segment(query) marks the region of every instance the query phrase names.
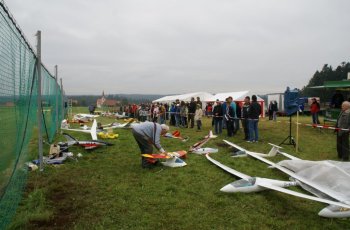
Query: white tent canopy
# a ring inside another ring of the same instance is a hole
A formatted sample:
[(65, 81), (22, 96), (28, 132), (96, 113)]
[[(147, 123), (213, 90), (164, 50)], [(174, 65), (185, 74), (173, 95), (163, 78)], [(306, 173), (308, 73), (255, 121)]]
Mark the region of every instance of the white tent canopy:
[(168, 103), (175, 102), (176, 99), (178, 99), (181, 101), (190, 102), (192, 97), (194, 97), (196, 100), (196, 97), (200, 97), (200, 100), (205, 102), (209, 98), (213, 96), (212, 94), (205, 92), (195, 92), (193, 93), (182, 94), (178, 95), (166, 96), (153, 101), (153, 103), (159, 102), (160, 103)]
[[(212, 102), (217, 100), (218, 99), (223, 102), (224, 101), (229, 97), (231, 96), (233, 99), (233, 101), (243, 101), (246, 95), (247, 96), (251, 96), (253, 95), (249, 95), (249, 91), (240, 91), (238, 92), (232, 92), (222, 93), (218, 93), (211, 97), (206, 100), (206, 102)], [(257, 96), (257, 101), (264, 101), (263, 99)]]

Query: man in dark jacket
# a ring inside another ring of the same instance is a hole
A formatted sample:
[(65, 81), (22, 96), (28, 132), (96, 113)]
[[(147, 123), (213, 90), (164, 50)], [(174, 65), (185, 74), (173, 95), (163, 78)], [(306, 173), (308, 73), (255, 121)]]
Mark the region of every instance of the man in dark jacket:
[(237, 132), (240, 128), (239, 119), (240, 121), (241, 115), (241, 111), (242, 109), (239, 103), (240, 102), (232, 102), (235, 103), (236, 107), (236, 116), (234, 122), (234, 133), (238, 133)]
[(235, 114), (233, 108), (230, 106), (231, 104), (230, 98), (229, 100), (227, 97), (226, 101), (226, 105), (224, 113), (224, 119), (226, 123), (226, 125), (228, 137), (232, 137), (234, 134), (234, 118)]
[(242, 126), (244, 130), (245, 138), (243, 139), (249, 141), (249, 133), (248, 112), (250, 104), (250, 97), (248, 96), (246, 96), (244, 100), (244, 103), (242, 107), (242, 117), (241, 115), (242, 121), (241, 119)]
[(343, 102), (341, 107), (342, 111), (339, 116), (337, 122), (336, 127), (342, 129), (337, 131), (337, 146), (338, 158), (343, 160), (344, 161), (349, 161), (349, 138), (350, 118), (350, 102), (346, 101), (344, 102)]
[(256, 94), (252, 96), (252, 101), (249, 107), (248, 113), (249, 131), (249, 141), (247, 142), (258, 142), (258, 127), (259, 117), (261, 113), (261, 107), (258, 103)]
[(197, 105), (197, 102), (196, 104), (195, 100), (193, 96), (191, 99), (190, 105), (189, 103), (188, 114), (188, 123), (190, 123), (190, 128), (193, 128), (194, 126), (194, 117)]
[(223, 113), (221, 102), (217, 99), (216, 102), (216, 104), (213, 110), (213, 116), (215, 128), (215, 135), (220, 134), (222, 133), (222, 129)]

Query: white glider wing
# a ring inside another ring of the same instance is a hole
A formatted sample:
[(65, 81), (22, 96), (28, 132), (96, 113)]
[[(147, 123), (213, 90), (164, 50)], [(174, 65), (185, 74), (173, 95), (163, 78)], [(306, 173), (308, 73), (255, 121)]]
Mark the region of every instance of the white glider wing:
[(91, 128), (92, 129), (62, 129), (64, 130), (73, 131), (85, 133), (89, 133), (91, 135), (92, 139), (93, 140), (97, 140), (97, 123), (95, 119), (93, 123), (93, 124)]
[(226, 140), (223, 140), (225, 143), (233, 147), (238, 150), (240, 150), (238, 151), (245, 154), (242, 154), (234, 156), (232, 157), (243, 156), (247, 156), (248, 152), (251, 153), (253, 153), (262, 157), (271, 157), (276, 156), (277, 153), (280, 147), (275, 145), (271, 144), (273, 146), (269, 153), (267, 154), (258, 153), (249, 151), (233, 143)]
[[(206, 158), (213, 163), (222, 169), (231, 174), (241, 178), (247, 181), (252, 181), (253, 178), (255, 183), (249, 186), (258, 186), (277, 191), (287, 194), (292, 195), (297, 197), (311, 200), (338, 206), (345, 208), (350, 208), (350, 205), (345, 204), (340, 202), (330, 200), (317, 197), (301, 193), (287, 189), (283, 187), (288, 187), (294, 185), (292, 182), (287, 182), (276, 180), (269, 179), (265, 178), (254, 177), (254, 178), (247, 175), (231, 168), (213, 159), (208, 155), (210, 154), (206, 154)], [(262, 191), (258, 189), (254, 190), (253, 189), (249, 191)], [(223, 188), (230, 186), (230, 184), (226, 186)], [(274, 185), (277, 184), (279, 185)]]
[[(294, 178), (298, 181), (307, 185), (319, 191), (320, 191), (330, 197), (331, 197), (336, 200), (341, 201), (342, 201), (342, 197), (340, 197), (329, 189), (319, 185), (303, 177), (298, 175), (292, 171), (279, 165), (264, 158), (252, 152), (246, 151), (247, 154), (254, 158), (264, 162), (265, 163), (281, 171)], [(229, 145), (234, 145), (233, 143), (226, 141), (224, 142), (228, 143), (232, 143)], [(340, 203), (343, 204), (342, 207), (344, 207), (344, 204), (345, 203)]]
[(213, 159), (208, 155), (210, 154), (206, 154), (206, 158), (213, 163), (222, 169), (229, 173), (245, 180), (248, 180), (252, 178), (252, 177), (249, 176), (245, 174), (231, 168)]
[(350, 205), (345, 204), (341, 202), (333, 201), (326, 199), (321, 198), (297, 192), (287, 189), (283, 188), (278, 186), (272, 185), (264, 181), (259, 178), (257, 178), (256, 183), (257, 184), (260, 186), (277, 191), (291, 195), (298, 197), (316, 201), (329, 204), (338, 206), (346, 208), (350, 208)]

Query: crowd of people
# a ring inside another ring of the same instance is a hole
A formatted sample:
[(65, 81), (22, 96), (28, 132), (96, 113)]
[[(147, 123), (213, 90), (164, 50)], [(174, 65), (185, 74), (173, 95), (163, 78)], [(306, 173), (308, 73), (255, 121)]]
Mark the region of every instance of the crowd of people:
[[(207, 103), (203, 111), (203, 105), (199, 97), (197, 99), (193, 98), (188, 102), (177, 100), (169, 105), (160, 103), (132, 105), (122, 108), (122, 111), (131, 117), (137, 118), (141, 121), (152, 121), (147, 123), (142, 123), (133, 129), (133, 134), (139, 146), (142, 153), (148, 153), (153, 152), (152, 145), (156, 146), (162, 154), (165, 150), (160, 146), (160, 135), (166, 133), (169, 129), (167, 122), (172, 126), (184, 128), (194, 128), (196, 123), (197, 131), (202, 130), (202, 116), (212, 117), (212, 124), (216, 135), (222, 134), (223, 129), (227, 129), (227, 137), (233, 137), (240, 128), (240, 122), (244, 131), (244, 140), (251, 143), (259, 141), (258, 123), (262, 110), (260, 105), (257, 101), (257, 96), (253, 95), (252, 97), (246, 96), (242, 104), (233, 101), (232, 97), (229, 97), (223, 102), (218, 99), (213, 103)], [(341, 128), (337, 133), (337, 148), (338, 156), (342, 161), (349, 161), (349, 141), (350, 115), (350, 102), (346, 101), (341, 104), (342, 111), (337, 121), (336, 127)], [(310, 108), (314, 124), (319, 124), (318, 115), (320, 108), (319, 102), (313, 97)], [(268, 106), (269, 120), (276, 120), (276, 114), (278, 106), (276, 101), (272, 101)], [(151, 159), (142, 157), (142, 167), (153, 167), (157, 162)]]
[(259, 117), (261, 114), (261, 109), (260, 105), (257, 101), (256, 95), (252, 95), (252, 101), (248, 95), (242, 104), (233, 101), (232, 97), (229, 97), (223, 102), (218, 99), (214, 103), (210, 102), (203, 108), (203, 103), (198, 96), (196, 99), (192, 97), (190, 102), (181, 101), (177, 99), (169, 105), (165, 103), (153, 103), (136, 105), (136, 104), (125, 106), (121, 108), (121, 112), (125, 112), (129, 117), (136, 118), (141, 121), (149, 121), (164, 124), (168, 123), (171, 126), (182, 128), (194, 128), (196, 124), (197, 132), (202, 129), (202, 116), (212, 117), (212, 125), (216, 135), (222, 134), (224, 128), (227, 130), (227, 136), (230, 137), (234, 136), (242, 125), (244, 132), (244, 139), (249, 142), (258, 142), (258, 125)]

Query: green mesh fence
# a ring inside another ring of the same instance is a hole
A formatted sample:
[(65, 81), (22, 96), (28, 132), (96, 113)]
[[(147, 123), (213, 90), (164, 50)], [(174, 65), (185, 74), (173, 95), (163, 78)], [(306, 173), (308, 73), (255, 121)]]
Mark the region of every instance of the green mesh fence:
[[(21, 199), (26, 182), (28, 171), (25, 164), (32, 156), (37, 157), (37, 104), (37, 79), (36, 56), (23, 34), (13, 19), (3, 1), (0, 1), (0, 229), (5, 229), (11, 220)], [(43, 139), (51, 143), (55, 135), (57, 127), (57, 122), (62, 121), (61, 91), (54, 78), (43, 65), (42, 68), (42, 111), (39, 111), (43, 118), (42, 131)], [(30, 141), (34, 142), (30, 145)]]

